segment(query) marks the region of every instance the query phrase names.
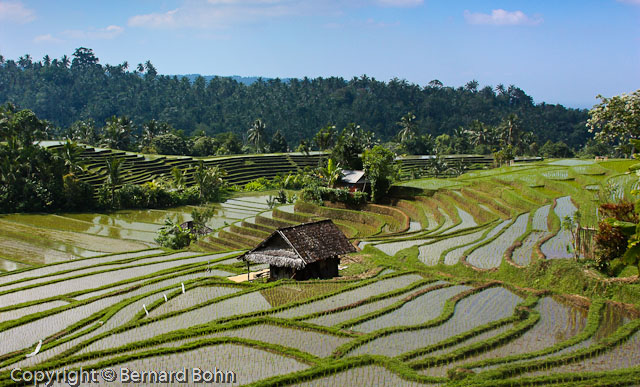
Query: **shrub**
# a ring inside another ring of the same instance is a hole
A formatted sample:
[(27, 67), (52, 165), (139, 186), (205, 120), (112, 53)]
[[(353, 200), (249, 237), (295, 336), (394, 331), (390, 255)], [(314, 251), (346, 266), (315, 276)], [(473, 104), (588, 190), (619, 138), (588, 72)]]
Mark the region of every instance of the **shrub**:
[(155, 240), (159, 244), (164, 247), (176, 250), (187, 247), (194, 238), (188, 230), (183, 229), (180, 225), (174, 223), (168, 217), (165, 221), (165, 226), (161, 227)]
[(79, 180), (72, 174), (68, 174), (63, 177), (63, 186), (65, 202), (65, 207), (67, 210), (76, 211), (86, 210), (94, 207), (93, 187), (89, 183)]
[[(601, 220), (598, 225), (598, 231), (594, 238), (595, 246), (595, 258), (598, 268), (603, 271), (609, 269), (611, 261), (622, 256), (627, 248), (629, 237), (622, 232), (621, 230), (605, 220)], [(620, 221), (638, 223), (638, 216), (634, 211), (634, 204), (624, 201), (619, 203), (607, 203), (603, 204), (598, 208), (603, 217), (610, 218)]]
[(272, 188), (272, 184), (269, 180), (264, 177), (260, 177), (260, 178), (254, 180), (246, 184), (245, 183), (244, 190), (247, 191), (261, 191), (266, 190)]
[(350, 192), (346, 189), (337, 189), (324, 187), (316, 185), (312, 185), (312, 186), (304, 188), (301, 193), (302, 200), (322, 205), (323, 201), (338, 202), (353, 206), (357, 206), (365, 204), (367, 200), (367, 194), (364, 192)]

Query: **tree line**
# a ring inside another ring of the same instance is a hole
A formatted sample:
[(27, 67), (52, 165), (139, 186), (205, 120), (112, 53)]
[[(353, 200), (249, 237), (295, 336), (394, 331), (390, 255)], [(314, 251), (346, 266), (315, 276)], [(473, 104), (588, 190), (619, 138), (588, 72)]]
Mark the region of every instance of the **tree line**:
[[(405, 142), (404, 152), (422, 153), (438, 145), (443, 152), (495, 152), (501, 140), (514, 141), (515, 137), (502, 139), (505, 122), (517, 117), (518, 132), (524, 136), (517, 141), (526, 144), (528, 154), (540, 150), (548, 141), (577, 151), (592, 137), (586, 128), (587, 111), (543, 103), (535, 104), (530, 96), (514, 85), (481, 86), (474, 80), (459, 88), (447, 87), (436, 79), (423, 86), (398, 79), (382, 82), (365, 75), (348, 80), (339, 77), (291, 79), (260, 79), (248, 85), (223, 77), (215, 77), (207, 82), (203, 76), (191, 81), (185, 77), (160, 75), (151, 61), (130, 67), (127, 62), (115, 65), (102, 64), (91, 49), (80, 47), (70, 57), (33, 59), (28, 53), (16, 60), (0, 57), (0, 102), (11, 102), (22, 109), (27, 108), (49, 123), (51, 136), (72, 138), (82, 142), (106, 145), (118, 149), (157, 151), (163, 153), (204, 155), (233, 153), (322, 148), (322, 144), (312, 140), (321, 129), (329, 127), (344, 128), (355, 122), (381, 142)], [(412, 131), (400, 139), (398, 123), (410, 111)], [(260, 133), (252, 135), (250, 129), (255, 129), (257, 119)], [(474, 139), (465, 138), (473, 131)]]

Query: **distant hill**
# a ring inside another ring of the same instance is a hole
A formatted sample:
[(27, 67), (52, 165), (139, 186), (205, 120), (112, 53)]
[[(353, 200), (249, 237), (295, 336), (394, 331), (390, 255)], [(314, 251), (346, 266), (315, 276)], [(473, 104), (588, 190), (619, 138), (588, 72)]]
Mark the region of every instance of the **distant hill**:
[[(230, 78), (237, 82), (248, 86), (254, 83), (259, 79), (262, 78), (262, 80), (267, 81), (274, 78), (269, 78), (254, 76), (246, 77), (235, 75), (230, 76), (210, 75), (202, 75), (207, 83), (216, 77), (226, 78)], [(175, 75), (179, 78), (185, 77), (193, 83), (197, 77), (202, 76), (199, 74), (185, 74), (181, 75)], [(279, 79), (283, 82), (286, 83), (290, 82), (290, 78)]]
[(410, 111), (414, 116), (417, 134), (435, 137), (445, 134), (440, 140), (443, 147), (468, 150), (477, 145), (485, 147), (477, 153), (492, 152), (481, 139), (472, 144), (463, 136), (456, 137), (465, 141), (455, 144), (450, 137), (472, 127), (497, 128), (511, 114), (517, 115), (520, 133), (533, 132), (536, 147), (550, 141), (562, 141), (574, 150), (583, 146), (592, 135), (586, 129), (587, 111), (553, 104), (537, 103), (521, 89), (514, 85), (480, 86), (477, 81), (471, 81), (463, 87), (449, 87), (436, 80), (426, 85), (419, 85), (395, 78), (387, 82), (364, 76), (348, 79), (333, 77), (275, 79), (237, 76), (226, 77), (204, 76), (204, 82), (194, 82), (198, 74), (186, 74), (182, 77), (161, 75), (150, 62), (130, 70), (122, 65), (101, 64), (90, 49), (85, 49), (68, 60), (34, 61), (29, 57), (21, 57), (17, 61), (7, 58), (0, 66), (0, 104), (11, 102), (22, 108), (31, 109), (40, 117), (59, 127), (59, 133), (66, 133), (76, 121), (93, 119), (99, 129), (113, 116), (128, 116), (139, 133), (143, 124), (153, 119), (166, 122), (187, 135), (204, 132), (210, 135), (231, 132), (243, 137), (254, 120), (260, 118), (266, 126), (265, 141), (269, 142), (278, 130), (293, 149), (303, 140), (310, 142), (320, 129), (330, 124), (335, 126), (338, 132), (353, 122), (374, 133), (381, 142), (397, 140), (400, 119)]

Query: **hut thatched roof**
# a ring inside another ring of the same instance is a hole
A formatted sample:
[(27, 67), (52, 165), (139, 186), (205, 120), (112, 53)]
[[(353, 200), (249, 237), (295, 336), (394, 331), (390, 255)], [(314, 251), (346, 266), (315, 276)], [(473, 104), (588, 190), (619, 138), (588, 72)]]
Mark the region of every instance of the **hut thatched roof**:
[(345, 236), (331, 220), (324, 220), (319, 222), (307, 223), (278, 229), (256, 247), (242, 255), (237, 259), (258, 263), (264, 263), (275, 266), (301, 269), (311, 263), (356, 251), (354, 247)]

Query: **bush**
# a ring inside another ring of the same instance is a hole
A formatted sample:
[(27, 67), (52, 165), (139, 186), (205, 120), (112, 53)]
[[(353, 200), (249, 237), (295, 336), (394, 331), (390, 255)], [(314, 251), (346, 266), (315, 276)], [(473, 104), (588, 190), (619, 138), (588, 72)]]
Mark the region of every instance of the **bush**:
[(247, 191), (261, 191), (269, 189), (273, 187), (271, 182), (267, 179), (265, 177), (261, 177), (259, 178), (254, 180), (246, 184), (245, 183), (244, 190)]
[(165, 221), (165, 225), (158, 232), (158, 236), (154, 239), (157, 243), (164, 247), (176, 250), (187, 247), (194, 238), (190, 231), (183, 229), (180, 225), (173, 223), (168, 217)]
[(155, 149), (156, 153), (166, 155), (185, 155), (188, 151), (188, 147), (186, 141), (182, 138), (174, 134), (169, 133), (167, 134), (159, 135), (154, 138), (151, 143), (152, 147)]
[(307, 187), (302, 190), (301, 195), (302, 200), (315, 203), (320, 204), (324, 201), (337, 202), (346, 204), (352, 206), (357, 206), (365, 204), (367, 200), (367, 194), (364, 192), (350, 192), (346, 189), (337, 189), (324, 187), (316, 185)]
[(93, 188), (89, 183), (79, 180), (72, 174), (68, 174), (63, 177), (63, 189), (65, 201), (65, 209), (72, 211), (78, 211), (87, 210), (93, 208), (95, 204), (94, 203)]
[[(598, 231), (594, 239), (595, 245), (595, 258), (597, 266), (600, 270), (605, 271), (609, 269), (611, 261), (622, 256), (626, 251), (629, 237), (624, 234), (619, 228), (613, 226), (605, 220), (601, 220), (598, 225)], [(623, 201), (619, 203), (606, 203), (601, 205), (599, 209), (600, 214), (606, 218), (612, 218), (616, 220), (621, 221), (636, 223), (638, 222), (638, 216), (634, 211), (634, 205), (629, 202)]]

